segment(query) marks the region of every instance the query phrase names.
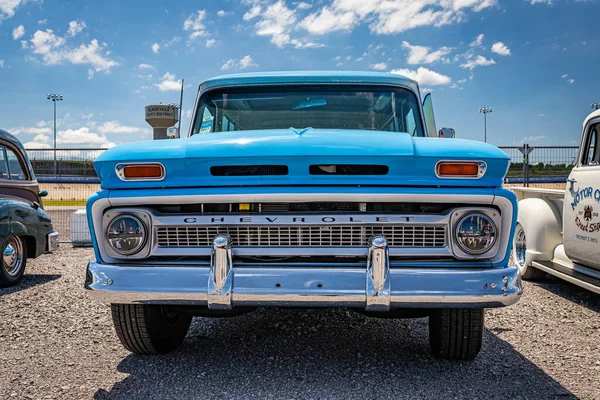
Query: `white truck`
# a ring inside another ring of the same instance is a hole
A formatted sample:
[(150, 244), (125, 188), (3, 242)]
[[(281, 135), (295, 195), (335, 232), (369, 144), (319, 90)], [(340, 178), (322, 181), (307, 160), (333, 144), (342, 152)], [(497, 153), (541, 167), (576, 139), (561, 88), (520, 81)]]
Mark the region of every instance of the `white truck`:
[(512, 188), (518, 197), (518, 215), (513, 244), (513, 258), (518, 267), (523, 279), (530, 280), (540, 279), (548, 273), (596, 293), (600, 293), (600, 109), (591, 113), (584, 121), (580, 149), (574, 166), (568, 178), (565, 190), (554, 190), (530, 188)]

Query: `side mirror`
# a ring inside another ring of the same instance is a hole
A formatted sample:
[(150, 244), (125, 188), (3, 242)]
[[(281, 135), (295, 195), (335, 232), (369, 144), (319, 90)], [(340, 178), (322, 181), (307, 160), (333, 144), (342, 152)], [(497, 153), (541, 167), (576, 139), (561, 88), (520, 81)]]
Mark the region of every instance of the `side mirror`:
[(46, 190), (41, 190), (40, 192), (39, 190), (39, 195), (40, 197), (44, 197), (48, 196), (48, 191)]
[(443, 127), (445, 128), (441, 128), (438, 133), (438, 137), (443, 138), (455, 138), (455, 130), (452, 128), (447, 128)]

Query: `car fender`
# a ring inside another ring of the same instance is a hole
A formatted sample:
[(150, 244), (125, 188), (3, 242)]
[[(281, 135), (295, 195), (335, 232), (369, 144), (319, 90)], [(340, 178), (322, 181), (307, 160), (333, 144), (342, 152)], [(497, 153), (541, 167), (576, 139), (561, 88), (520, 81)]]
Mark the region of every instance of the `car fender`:
[(527, 247), (526, 256), (526, 265), (530, 266), (533, 261), (547, 261), (552, 260), (555, 248), (562, 243), (562, 219), (560, 211), (554, 204), (543, 199), (537, 198), (529, 198), (519, 201), (517, 223), (521, 225), (525, 231)]

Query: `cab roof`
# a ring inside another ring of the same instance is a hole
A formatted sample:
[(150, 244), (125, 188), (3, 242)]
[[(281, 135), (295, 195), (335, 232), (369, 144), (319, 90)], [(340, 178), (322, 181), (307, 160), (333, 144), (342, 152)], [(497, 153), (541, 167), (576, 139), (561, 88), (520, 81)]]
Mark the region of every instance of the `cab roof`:
[(592, 112), (588, 115), (584, 121), (583, 126), (585, 128), (589, 121), (595, 118), (600, 117), (600, 109), (599, 109)]
[(14, 146), (21, 150), (21, 152), (25, 153), (25, 150), (22, 144), (19, 140), (18, 138), (4, 130), (0, 129), (0, 140), (2, 140), (10, 143)]
[(210, 89), (231, 86), (240, 86), (274, 84), (334, 84), (338, 83), (347, 84), (384, 84), (396, 86), (402, 86), (410, 88), (418, 94), (419, 92), (417, 82), (407, 77), (400, 75), (380, 72), (348, 71), (280, 71), (278, 72), (262, 72), (233, 74), (214, 77), (202, 82), (199, 87), (200, 94)]

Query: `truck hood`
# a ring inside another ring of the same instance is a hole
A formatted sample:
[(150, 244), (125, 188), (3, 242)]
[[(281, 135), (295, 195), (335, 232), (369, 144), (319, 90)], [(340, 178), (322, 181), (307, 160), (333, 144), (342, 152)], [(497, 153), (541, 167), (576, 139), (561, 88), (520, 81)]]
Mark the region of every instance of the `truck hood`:
[[(118, 189), (176, 187), (198, 187), (284, 185), (359, 185), (496, 187), (501, 185), (509, 165), (509, 158), (495, 146), (479, 142), (456, 139), (414, 138), (405, 133), (374, 131), (307, 129), (300, 131), (291, 128), (286, 130), (242, 131), (195, 135), (186, 139), (129, 143), (107, 150), (93, 162), (104, 189)], [(484, 176), (478, 179), (439, 179), (435, 173), (435, 164), (441, 160), (469, 160), (486, 162), (487, 170)], [(123, 181), (116, 175), (115, 168), (118, 163), (161, 162), (166, 170), (166, 177), (160, 181)], [(253, 166), (287, 166), (287, 175), (272, 175), (218, 176), (213, 167)], [(311, 174), (311, 165), (374, 165), (386, 167), (377, 174), (359, 174), (349, 175), (335, 174), (319, 175)]]

